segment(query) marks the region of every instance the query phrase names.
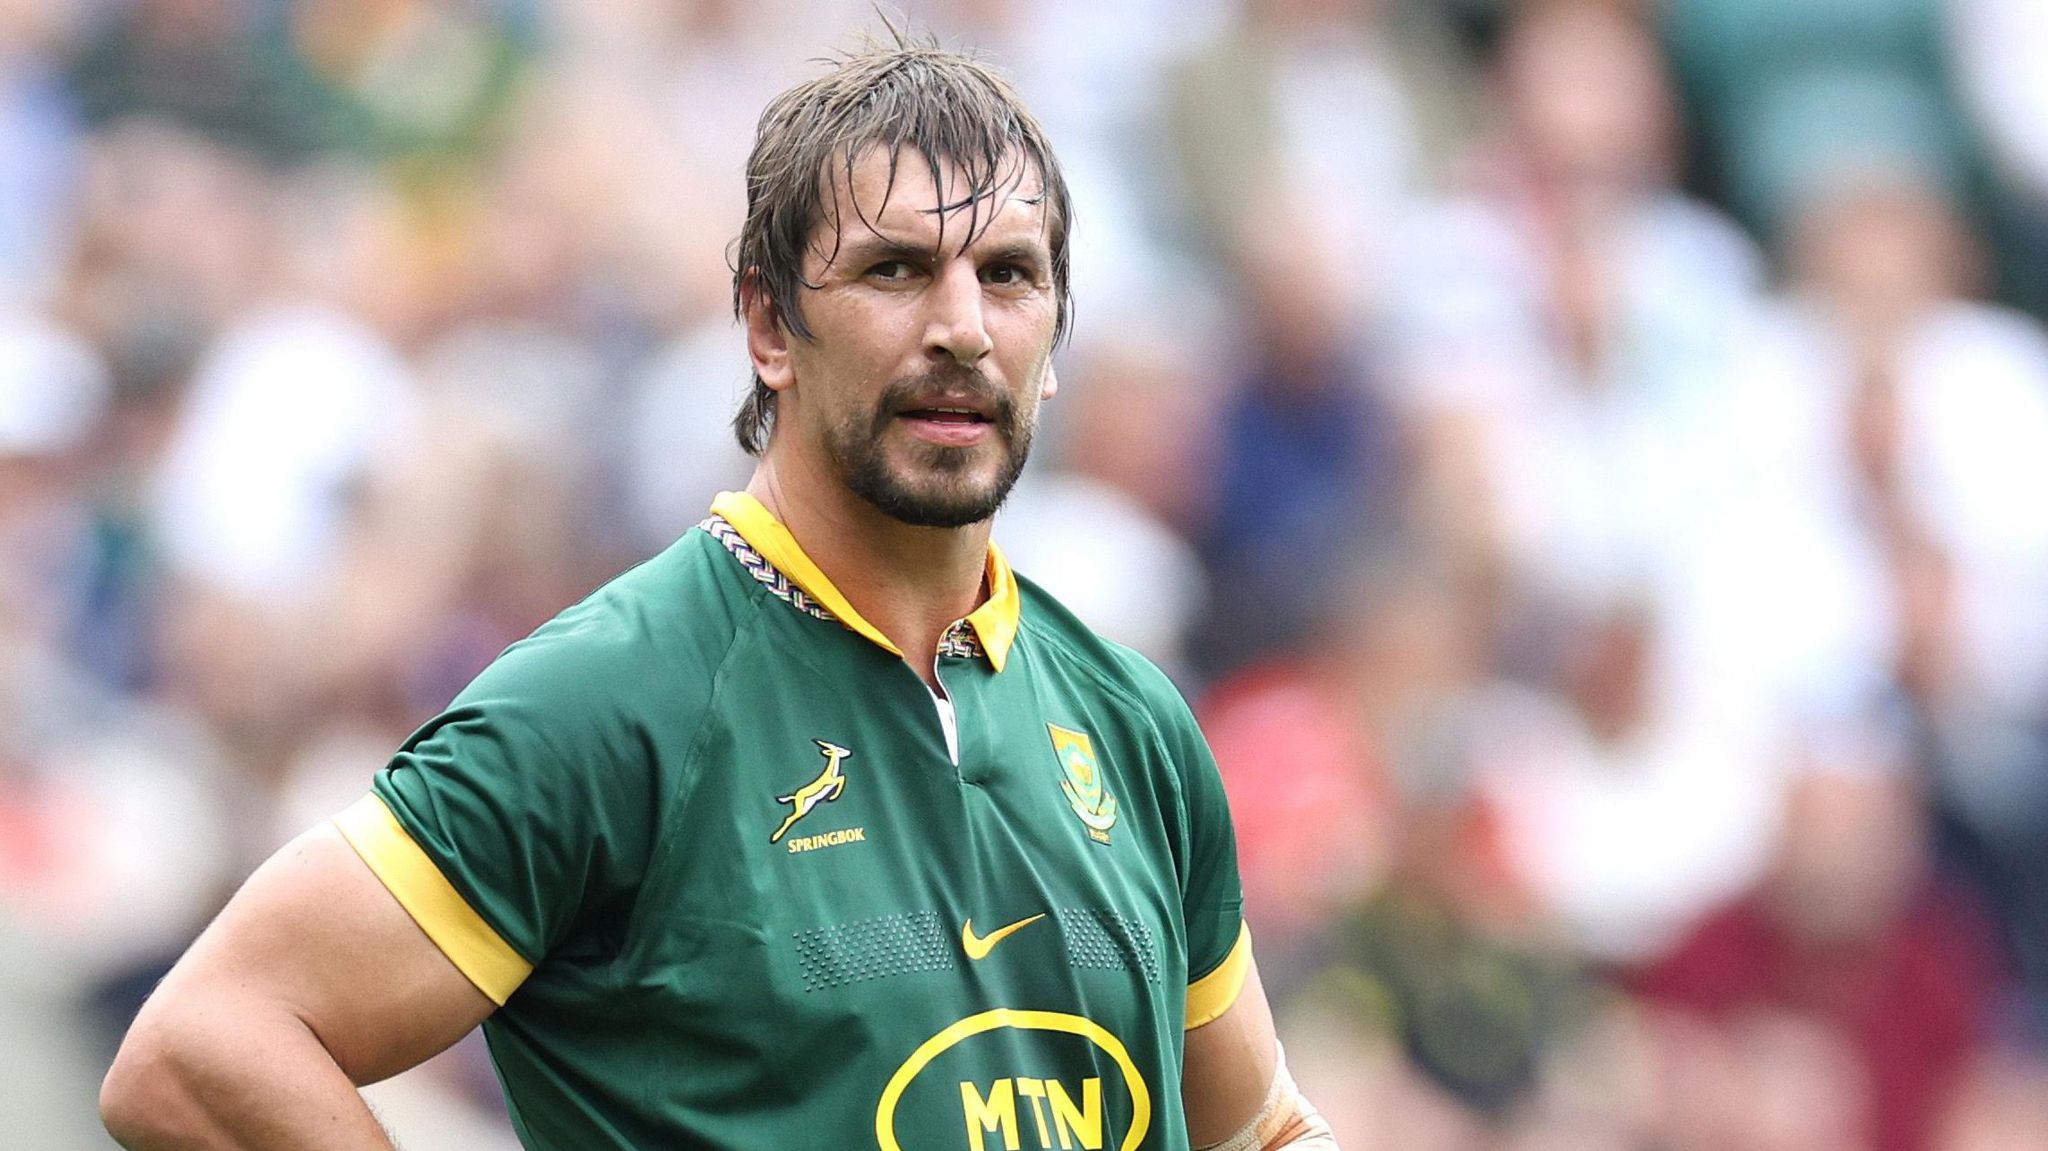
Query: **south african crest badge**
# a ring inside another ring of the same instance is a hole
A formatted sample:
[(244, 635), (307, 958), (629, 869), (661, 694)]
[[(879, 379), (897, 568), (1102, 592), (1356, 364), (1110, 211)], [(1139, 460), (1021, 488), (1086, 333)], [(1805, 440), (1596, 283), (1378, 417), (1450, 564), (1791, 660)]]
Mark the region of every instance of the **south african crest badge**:
[(1060, 784), (1063, 793), (1077, 816), (1086, 827), (1091, 838), (1105, 844), (1110, 842), (1110, 830), (1117, 821), (1117, 800), (1105, 788), (1102, 771), (1087, 734), (1047, 723), (1053, 748), (1064, 777)]

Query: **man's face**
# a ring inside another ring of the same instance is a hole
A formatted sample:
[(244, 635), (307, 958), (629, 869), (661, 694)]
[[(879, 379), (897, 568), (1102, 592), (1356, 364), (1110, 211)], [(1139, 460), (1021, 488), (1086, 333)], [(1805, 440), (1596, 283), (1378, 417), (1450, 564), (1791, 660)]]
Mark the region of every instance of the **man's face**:
[(806, 258), (802, 309), (813, 339), (789, 338), (786, 373), (764, 372), (763, 379), (779, 393), (772, 450), (809, 453), (851, 491), (892, 518), (917, 526), (958, 527), (993, 516), (1025, 464), (1041, 401), (1053, 391), (1049, 363), (1058, 312), (1041, 181), (1034, 171), (1002, 184), (977, 204), (976, 235), (968, 242), (970, 211), (959, 172), (946, 165), (936, 187), (929, 166), (914, 150), (901, 152), (892, 187), (888, 154), (872, 148), (855, 162), (849, 188), (844, 169)]

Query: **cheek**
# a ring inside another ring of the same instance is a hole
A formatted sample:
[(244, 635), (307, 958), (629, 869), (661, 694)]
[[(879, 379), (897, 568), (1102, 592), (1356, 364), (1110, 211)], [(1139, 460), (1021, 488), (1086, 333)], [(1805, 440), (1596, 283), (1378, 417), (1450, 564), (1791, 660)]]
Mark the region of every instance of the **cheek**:
[(814, 343), (806, 349), (809, 365), (814, 373), (825, 373), (840, 390), (882, 386), (913, 361), (920, 346), (915, 333), (897, 317), (876, 309), (867, 309), (857, 316), (838, 316), (830, 329), (814, 328)]
[(1010, 308), (990, 311), (987, 319), (999, 350), (1019, 378), (1027, 374), (1036, 377), (1038, 364), (1049, 364), (1057, 318), (1056, 308), (1049, 301), (1023, 301)]

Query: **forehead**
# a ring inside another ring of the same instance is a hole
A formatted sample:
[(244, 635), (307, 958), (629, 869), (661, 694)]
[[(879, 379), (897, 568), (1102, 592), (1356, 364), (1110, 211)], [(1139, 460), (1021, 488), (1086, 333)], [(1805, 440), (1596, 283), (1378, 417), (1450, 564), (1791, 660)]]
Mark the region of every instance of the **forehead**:
[(841, 155), (823, 172), (822, 207), (813, 245), (828, 262), (836, 249), (876, 241), (958, 253), (970, 243), (1051, 242), (1043, 175), (1021, 152), (1008, 153), (981, 179), (958, 163), (942, 157), (935, 165), (915, 148), (903, 147), (892, 153), (879, 144), (862, 150), (849, 165)]

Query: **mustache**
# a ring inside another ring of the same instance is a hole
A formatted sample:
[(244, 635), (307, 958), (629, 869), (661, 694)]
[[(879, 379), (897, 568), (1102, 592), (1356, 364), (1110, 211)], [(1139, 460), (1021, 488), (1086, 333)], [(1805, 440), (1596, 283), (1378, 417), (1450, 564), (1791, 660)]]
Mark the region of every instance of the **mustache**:
[(941, 399), (968, 400), (987, 409), (995, 426), (1006, 431), (1016, 426), (1016, 405), (1012, 397), (989, 380), (979, 369), (952, 362), (917, 375), (892, 382), (878, 398), (875, 421), (878, 428), (902, 412), (929, 405)]

